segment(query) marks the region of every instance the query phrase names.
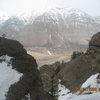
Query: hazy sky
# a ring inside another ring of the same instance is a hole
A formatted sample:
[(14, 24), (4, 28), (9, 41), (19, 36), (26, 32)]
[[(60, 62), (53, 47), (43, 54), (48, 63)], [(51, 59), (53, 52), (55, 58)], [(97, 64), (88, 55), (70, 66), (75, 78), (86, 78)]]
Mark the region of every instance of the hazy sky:
[(12, 15), (18, 13), (26, 12), (35, 11), (43, 10), (48, 8), (52, 8), (53, 6), (53, 8), (57, 7), (61, 8), (70, 7), (81, 9), (83, 11), (84, 11), (89, 14), (93, 16), (100, 16), (100, 0), (0, 0), (0, 12), (5, 12), (10, 15)]

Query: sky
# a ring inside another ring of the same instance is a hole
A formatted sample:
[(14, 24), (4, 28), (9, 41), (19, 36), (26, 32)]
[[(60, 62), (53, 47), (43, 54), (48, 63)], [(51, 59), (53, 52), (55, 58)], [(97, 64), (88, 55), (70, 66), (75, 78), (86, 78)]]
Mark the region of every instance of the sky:
[(19, 13), (30, 12), (34, 11), (35, 12), (44, 10), (48, 8), (66, 8), (68, 7), (77, 8), (87, 13), (92, 16), (100, 16), (100, 0), (0, 0), (0, 13), (6, 13), (10, 16), (15, 15)]

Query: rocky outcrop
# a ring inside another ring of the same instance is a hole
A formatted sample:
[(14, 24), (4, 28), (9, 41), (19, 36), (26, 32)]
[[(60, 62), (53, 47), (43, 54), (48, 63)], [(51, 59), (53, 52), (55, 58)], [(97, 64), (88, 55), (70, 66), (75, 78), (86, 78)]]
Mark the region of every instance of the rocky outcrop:
[(63, 84), (68, 88), (73, 91), (76, 89), (74, 88), (79, 88), (82, 84), (84, 82), (93, 74), (98, 73), (100, 73), (100, 32), (96, 34), (92, 37), (92, 38), (89, 44), (89, 47), (85, 54), (84, 54), (69, 62), (69, 65), (65, 65), (67, 66), (65, 67), (60, 71), (58, 75), (60, 79), (61, 79)]
[(40, 67), (40, 72), (43, 83), (44, 90), (49, 93), (53, 96), (55, 96), (55, 92), (56, 93), (58, 89), (59, 79), (58, 74), (60, 70), (64, 67), (65, 67), (66, 63), (62, 62), (63, 63), (57, 62), (53, 63), (55, 64), (46, 65), (42, 65), (44, 66)]
[[(80, 86), (92, 75), (98, 73), (100, 73), (100, 32), (98, 33), (96, 33), (92, 38), (89, 43), (89, 47), (85, 53), (83, 53), (79, 56), (74, 59), (73, 59), (67, 63), (63, 63), (63, 65), (59, 63), (60, 68), (58, 72), (56, 72), (58, 73), (54, 72), (53, 73), (56, 73), (55, 75), (56, 78), (53, 77), (53, 78), (47, 78), (47, 76), (45, 80), (44, 77), (42, 79), (45, 86), (47, 82), (50, 85), (51, 80), (58, 82), (57, 81), (59, 82), (59, 80), (61, 80), (61, 84), (62, 84), (67, 88), (74, 92), (75, 92), (76, 88), (82, 87)], [(48, 76), (49, 77), (50, 77), (50, 74), (52, 74), (52, 72), (53, 71), (47, 70), (49, 71), (45, 70), (47, 71), (44, 70), (44, 72), (40, 70), (42, 73), (41, 75), (43, 76), (44, 74)], [(50, 69), (54, 68), (53, 65), (50, 65)], [(51, 86), (54, 86), (53, 88), (55, 88), (55, 87), (55, 83), (53, 83), (54, 85)], [(57, 82), (56, 86), (57, 88), (58, 84)], [(47, 90), (48, 92), (48, 88), (44, 88)], [(58, 66), (57, 64), (56, 68)], [(43, 68), (41, 68), (42, 69), (43, 71)], [(48, 74), (45, 74), (46, 73)]]
[(11, 57), (20, 56), (28, 53), (26, 51), (21, 44), (15, 40), (13, 40), (2, 38), (0, 36), (0, 56), (4, 55), (13, 56)]
[(100, 32), (99, 32), (93, 36), (89, 44), (89, 46), (100, 46)]
[(0, 38), (0, 56), (8, 55), (8, 56), (12, 57), (11, 60), (12, 69), (16, 70), (19, 73), (23, 74), (19, 81), (14, 83), (15, 84), (11, 84), (6, 94), (6, 100), (29, 100), (27, 99), (32, 100), (54, 100), (52, 96), (46, 92), (44, 91), (43, 86), (41, 79), (40, 74), (37, 68), (37, 64), (35, 59), (32, 56), (28, 55), (26, 51), (21, 44), (17, 41), (4, 38)]

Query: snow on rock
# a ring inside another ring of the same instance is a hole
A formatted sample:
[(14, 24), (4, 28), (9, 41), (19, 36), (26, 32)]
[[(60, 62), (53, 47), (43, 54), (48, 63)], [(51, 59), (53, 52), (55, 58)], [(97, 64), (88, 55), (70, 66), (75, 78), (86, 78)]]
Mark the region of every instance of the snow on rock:
[(66, 100), (73, 94), (68, 94), (68, 92), (70, 92), (63, 84), (62, 86), (60, 82), (62, 81), (60, 80), (59, 79), (58, 90), (58, 91), (56, 95), (58, 96), (58, 100)]
[[(30, 93), (29, 93), (26, 95), (27, 100), (31, 100), (30, 97)], [(26, 99), (20, 99), (22, 100), (26, 100)]]
[[(100, 74), (98, 73), (96, 74), (95, 74), (89, 77), (86, 82), (83, 83), (81, 87), (84, 88), (96, 88), (96, 90), (99, 88), (100, 88), (100, 86), (97, 82), (97, 76)], [(85, 91), (82, 93), (86, 93), (91, 92), (91, 93), (98, 92), (96, 91)]]
[(20, 77), (22, 77), (23, 74), (19, 73), (14, 69), (12, 69), (11, 61), (10, 61), (12, 57), (10, 57), (6, 55), (5, 56), (1, 56), (0, 59), (2, 62), (0, 64), (0, 100), (5, 100), (6, 99), (6, 95), (8, 91), (10, 86), (15, 83), (19, 81)]
[(87, 87), (96, 88), (97, 86), (97, 76), (100, 74), (98, 73), (96, 74), (95, 74), (89, 77), (86, 82), (83, 83), (81, 87), (86, 88)]
[[(88, 95), (83, 95), (75, 96), (74, 95), (72, 99), (67, 99), (70, 100), (100, 100), (100, 92), (96, 92), (96, 93)], [(64, 100), (64, 99), (63, 98), (63, 100)]]
[(10, 62), (10, 61), (12, 57), (6, 56), (8, 55), (4, 55), (0, 57), (0, 60), (2, 60), (6, 62)]
[[(72, 98), (67, 100), (99, 100), (100, 98), (100, 91), (84, 91), (84, 93), (86, 93), (90, 92), (94, 94), (83, 94), (82, 92), (82, 95), (74, 95), (71, 97)], [(95, 74), (89, 77), (86, 81), (86, 82), (83, 83), (81, 87), (82, 88), (100, 88), (100, 85), (97, 84), (97, 78), (99, 74), (98, 72), (97, 74)]]
[[(60, 84), (60, 80), (59, 79), (58, 90), (57, 94), (58, 96), (58, 100), (99, 100), (100, 98), (100, 91), (89, 91), (85, 92), (87, 91), (83, 92), (85, 93), (91, 92), (93, 94), (84, 94), (82, 93), (81, 95), (77, 94), (80, 92), (73, 93), (75, 94), (69, 93), (67, 92), (71, 92), (69, 90), (65, 88), (66, 87)], [(100, 88), (100, 85), (97, 84), (97, 78), (99, 74), (98, 72), (97, 74), (95, 74), (91, 76), (82, 84), (81, 88)]]
[(28, 99), (28, 100), (32, 100), (30, 98), (30, 94), (27, 95)]

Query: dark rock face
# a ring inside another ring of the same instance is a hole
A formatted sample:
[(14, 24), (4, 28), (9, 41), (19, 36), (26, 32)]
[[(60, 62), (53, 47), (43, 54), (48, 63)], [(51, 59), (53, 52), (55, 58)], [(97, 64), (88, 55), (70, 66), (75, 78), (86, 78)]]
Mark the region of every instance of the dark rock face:
[(93, 36), (91, 40), (89, 45), (92, 46), (100, 46), (100, 32), (99, 32)]
[(84, 82), (92, 75), (98, 73), (100, 73), (100, 32), (96, 34), (95, 34), (92, 38), (89, 44), (89, 47), (85, 54), (84, 54), (73, 60), (69, 62), (69, 65), (65, 65), (67, 66), (63, 68), (58, 74), (59, 78), (61, 79), (63, 84), (68, 88), (73, 91), (76, 89), (74, 88), (79, 88), (82, 84)]
[(53, 96), (54, 96), (58, 89), (58, 85), (59, 81), (58, 74), (62, 67), (65, 67), (66, 63), (61, 62), (63, 63), (57, 62), (56, 63), (49, 65), (45, 65), (41, 67), (40, 68), (40, 72), (43, 83), (44, 90), (49, 93)]
[(16, 56), (20, 56), (26, 54), (27, 54), (25, 49), (23, 47), (18, 41), (14, 40), (7, 39), (5, 38), (1, 38), (0, 36), (0, 56), (8, 54), (6, 55), (14, 57)]
[[(6, 95), (6, 100), (28, 100), (29, 97), (31, 99), (29, 100), (54, 100), (54, 98), (46, 92), (44, 91), (41, 79), (40, 74), (37, 68), (37, 64), (35, 59), (32, 56), (28, 55), (26, 51), (21, 44), (17, 41), (4, 38), (0, 38), (0, 56), (5, 55), (7, 55), (13, 57), (11, 60), (12, 62), (12, 68), (17, 70), (18, 72), (23, 74), (23, 75), (17, 83), (11, 85)], [(29, 95), (30, 95), (30, 97), (26, 96)]]

